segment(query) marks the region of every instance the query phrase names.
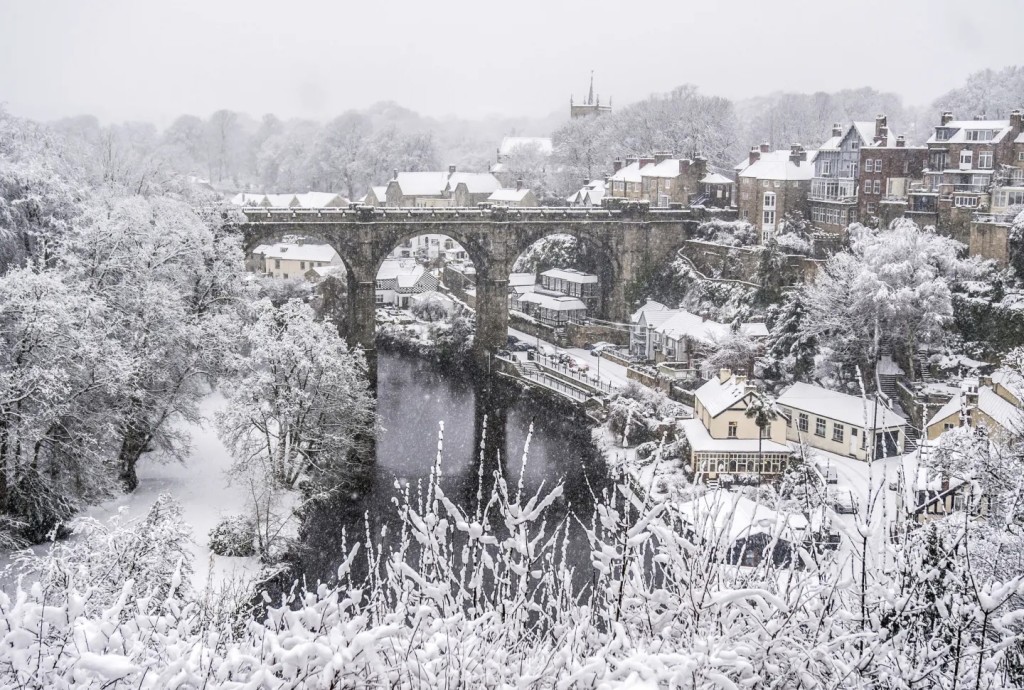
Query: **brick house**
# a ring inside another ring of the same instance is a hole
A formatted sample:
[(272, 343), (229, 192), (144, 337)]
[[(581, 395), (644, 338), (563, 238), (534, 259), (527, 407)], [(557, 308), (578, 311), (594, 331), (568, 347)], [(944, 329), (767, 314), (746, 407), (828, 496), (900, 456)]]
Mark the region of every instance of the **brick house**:
[(883, 227), (893, 219), (904, 215), (909, 206), (909, 193), (912, 185), (920, 183), (928, 155), (926, 146), (906, 146), (905, 137), (894, 135), (888, 129), (884, 115), (876, 119), (875, 134), (872, 141), (860, 149), (860, 172), (858, 214), (864, 223), (876, 218)]
[(700, 183), (707, 175), (707, 160), (700, 156), (690, 159), (674, 158), (663, 152), (650, 157), (616, 159), (613, 163), (613, 173), (608, 179), (605, 196), (635, 200), (646, 200), (654, 207), (665, 207), (672, 203), (688, 205), (700, 195)]
[[(833, 125), (831, 138), (822, 144), (815, 160), (815, 172), (809, 195), (810, 219), (819, 231), (842, 236), (850, 223), (857, 222), (860, 217), (858, 203), (861, 174), (861, 150), (888, 135), (885, 115), (879, 115), (874, 122), (854, 122), (844, 129), (839, 123)], [(870, 159), (873, 171), (874, 159)]]
[(922, 184), (910, 189), (907, 215), (922, 224), (934, 224), (943, 233), (970, 245), (971, 221), (994, 222), (1005, 220), (993, 216), (993, 209), (1006, 209), (1017, 197), (1016, 191), (1024, 191), (1024, 142), (1021, 111), (1015, 109), (1007, 120), (954, 120), (951, 112), (943, 113), (939, 124), (927, 142), (928, 156)]
[(751, 223), (758, 229), (762, 244), (775, 233), (779, 223), (786, 213), (799, 212), (807, 216), (809, 210), (808, 197), (815, 170), (814, 162), (818, 152), (805, 150), (800, 144), (793, 144), (789, 150), (770, 151), (767, 143), (751, 149), (747, 159), (735, 167), (738, 172), (738, 201), (739, 219)]

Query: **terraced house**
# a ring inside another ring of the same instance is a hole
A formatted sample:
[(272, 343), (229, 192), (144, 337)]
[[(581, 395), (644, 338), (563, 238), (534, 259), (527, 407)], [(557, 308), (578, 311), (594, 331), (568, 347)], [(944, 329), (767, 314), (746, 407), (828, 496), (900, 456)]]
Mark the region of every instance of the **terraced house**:
[(751, 149), (747, 157), (735, 167), (738, 181), (738, 208), (739, 218), (748, 222), (758, 229), (761, 242), (765, 242), (776, 234), (779, 224), (788, 213), (800, 212), (805, 218), (808, 214), (808, 197), (815, 172), (815, 162), (818, 152), (805, 150), (800, 144), (793, 144), (788, 151), (782, 150), (771, 151), (767, 143)]

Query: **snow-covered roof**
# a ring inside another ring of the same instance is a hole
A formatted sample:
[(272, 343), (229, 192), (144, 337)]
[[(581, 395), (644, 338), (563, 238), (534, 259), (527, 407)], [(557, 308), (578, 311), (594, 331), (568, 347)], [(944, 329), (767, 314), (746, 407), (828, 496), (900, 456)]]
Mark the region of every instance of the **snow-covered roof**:
[(318, 266), (310, 270), (314, 271), (321, 278), (340, 273), (344, 270), (342, 264), (332, 264), (325, 266)]
[[(727, 337), (731, 329), (731, 325), (709, 320), (685, 310), (676, 310), (669, 319), (664, 320), (655, 330), (672, 339), (677, 340), (683, 337), (687, 337), (701, 342), (708, 343)], [(767, 327), (764, 323), (755, 322), (740, 324), (740, 332), (749, 337), (765, 337), (769, 334)]]
[(962, 143), (967, 142), (967, 131), (987, 130), (994, 133), (992, 138), (976, 143), (999, 143), (1011, 130), (1009, 120), (968, 120), (964, 121), (950, 121), (944, 125), (940, 125), (937, 129), (957, 130), (946, 139), (938, 139), (934, 132), (929, 138), (927, 143)]
[(852, 127), (856, 132), (861, 140), (861, 145), (865, 145), (873, 142), (875, 134), (875, 122), (871, 121), (854, 121)]
[(984, 386), (979, 389), (978, 396), (978, 410), (990, 417), (1005, 430), (1014, 433), (1024, 431), (1024, 412), (1000, 396), (988, 386)]
[(388, 182), (389, 187), (393, 184), (398, 186), (403, 196), (442, 196), (448, 183), (449, 173), (438, 171), (428, 171), (426, 172), (399, 172), (397, 176)]
[(506, 136), (502, 140), (499, 150), (499, 155), (508, 155), (514, 152), (517, 148), (524, 147), (536, 147), (542, 154), (551, 155), (553, 151), (553, 146), (552, 139), (547, 137), (534, 137)]
[(647, 300), (644, 305), (631, 314), (631, 323), (637, 323), (642, 315), (647, 312), (659, 312), (672, 311), (665, 305), (653, 300)]
[(541, 307), (555, 311), (562, 311), (585, 310), (586, 306), (582, 301), (576, 298), (565, 295), (551, 295), (546, 293), (536, 292), (528, 292), (519, 298), (520, 302), (537, 304)]
[(640, 170), (641, 177), (675, 178), (680, 175), (681, 163), (681, 159), (669, 158), (657, 163), (650, 163), (642, 167)]
[(531, 191), (525, 187), (520, 189), (510, 188), (501, 188), (496, 190), (488, 197), (488, 201), (495, 202), (521, 202)]
[(262, 205), (265, 199), (265, 194), (245, 193), (238, 193), (230, 199), (230, 204), (241, 206), (258, 206)]
[(784, 150), (771, 152), (762, 153), (760, 159), (742, 170), (740, 177), (760, 179), (802, 181), (811, 179), (814, 175), (814, 161), (817, 155), (817, 150), (806, 150), (806, 159), (795, 163), (790, 160), (790, 150)]
[(718, 173), (710, 173), (700, 180), (700, 184), (733, 184), (732, 180)]
[(1024, 378), (1017, 372), (1011, 369), (1005, 368), (1001, 368), (992, 373), (991, 377), (993, 384), (997, 384), (1003, 387), (1016, 399), (1018, 404), (1024, 404)]
[(340, 261), (340, 257), (330, 245), (316, 244), (305, 244), (280, 243), (272, 245), (261, 245), (253, 250), (254, 255), (258, 253), (269, 259), (285, 259), (299, 261), (309, 261), (330, 263), (334, 261)]
[(424, 273), (424, 267), (413, 260), (409, 259), (386, 259), (382, 263), (376, 276), (377, 280), (396, 279), (402, 276), (410, 276), (414, 279), (411, 284), (415, 284), (417, 278)]
[(694, 396), (712, 417), (716, 417), (755, 390), (748, 385), (745, 378), (741, 381), (733, 374), (723, 382), (717, 377), (712, 378), (694, 392)]
[(907, 422), (901, 415), (869, 399), (865, 402), (862, 398), (804, 383), (798, 382), (789, 387), (777, 400), (777, 405), (789, 407), (862, 428), (876, 406), (877, 410), (873, 429), (887, 429), (905, 426)]
[(935, 412), (926, 424), (926, 428), (930, 427), (954, 414), (960, 414), (962, 407), (962, 397), (958, 394), (952, 397), (951, 399)]
[(809, 521), (799, 513), (780, 513), (738, 494), (722, 489), (707, 492), (695, 500), (680, 503), (678, 508), (682, 518), (704, 538), (717, 540), (725, 537), (728, 544), (755, 534), (776, 534), (782, 539), (796, 543), (802, 542), (809, 528)]
[(609, 180), (613, 182), (617, 181), (622, 182), (641, 182), (640, 163), (636, 161), (624, 166), (610, 176)]
[(307, 208), (334, 208), (347, 206), (349, 202), (348, 199), (337, 194), (329, 192), (306, 192), (292, 195), (297, 201), (300, 207)]
[(589, 284), (598, 282), (598, 276), (571, 269), (550, 269), (539, 274), (542, 276), (564, 280), (569, 282)]
[(457, 172), (450, 175), (447, 181), (447, 189), (453, 193), (459, 184), (465, 184), (468, 192), (476, 194), (485, 193), (492, 193), (502, 187), (498, 179), (490, 173), (465, 173)]
[(515, 287), (519, 286), (534, 285), (536, 281), (534, 273), (522, 272), (517, 273), (511, 273), (509, 276), (509, 285)]

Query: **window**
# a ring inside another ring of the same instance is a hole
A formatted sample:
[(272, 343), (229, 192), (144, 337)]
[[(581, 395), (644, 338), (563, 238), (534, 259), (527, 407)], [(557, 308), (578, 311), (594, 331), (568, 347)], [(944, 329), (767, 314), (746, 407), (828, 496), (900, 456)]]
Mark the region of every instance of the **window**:
[(951, 430), (955, 428), (955, 425), (947, 422), (948, 423), (944, 423), (943, 427), (943, 431), (947, 431)]
[(822, 176), (826, 176), (831, 174), (831, 160), (824, 160), (822, 166)]
[(860, 146), (858, 141), (852, 141), (851, 146), (852, 150), (858, 150)]
[(789, 408), (781, 407), (781, 414), (786, 418), (787, 427), (792, 427), (792, 410)]
[(844, 425), (836, 423), (833, 423), (833, 428), (832, 441), (842, 443), (844, 439)]
[(976, 208), (979, 204), (979, 198), (974, 196), (954, 196), (954, 206), (965, 208)]
[(1018, 161), (1024, 161), (1024, 151), (1022, 151), (1018, 153)]
[(882, 166), (883, 160), (881, 159), (875, 159), (875, 171), (880, 173), (881, 171), (882, 173)]
[(738, 428), (737, 422), (728, 422), (728, 438), (737, 438), (737, 434)]
[(763, 180), (762, 183), (763, 187), (767, 188), (769, 186), (769, 182), (766, 178), (766, 180)]
[(868, 203), (866, 208), (866, 212), (870, 214), (872, 214), (876, 213), (877, 207), (878, 206), (874, 203)]
[(280, 269), (280, 259), (275, 259), (274, 264), (274, 268), (276, 269)]
[(776, 209), (776, 193), (769, 192), (764, 194), (763, 205), (765, 209)]
[(994, 132), (991, 130), (967, 130), (965, 133), (965, 140), (970, 141), (990, 141), (994, 136)]
[(384, 301), (384, 295), (379, 292), (375, 294), (375, 302), (378, 304), (382, 304)]
[(864, 183), (864, 193), (867, 194), (871, 194), (872, 192), (872, 186), (873, 188), (872, 180), (866, 180)]
[(874, 179), (873, 192), (875, 194), (880, 194), (881, 192), (881, 181), (880, 179), (876, 179), (875, 181)]
[(816, 417), (816, 424), (815, 435), (821, 437), (825, 437), (826, 431), (826, 420), (820, 417)]
[(996, 192), (994, 206), (999, 207), (1005, 207), (1019, 205), (1024, 205), (1024, 190), (1018, 189), (1001, 189)]
[(305, 268), (305, 263), (304, 261), (300, 261), (300, 269), (304, 270)]
[(978, 158), (978, 167), (984, 169), (991, 169), (993, 166), (993, 151), (980, 151)]
[(282, 274), (282, 276), (284, 279), (288, 279), (289, 277), (290, 276), (286, 273)]
[(775, 188), (779, 188), (782, 186), (782, 182), (778, 180), (775, 180), (774, 182), (774, 186)]
[(961, 150), (959, 160), (961, 167), (970, 167), (972, 163), (973, 152), (969, 150)]
[(852, 428), (851, 429), (851, 436), (853, 437), (857, 437), (858, 435), (858, 429), (854, 427)]
[(808, 432), (808, 415), (805, 413), (799, 413), (798, 418), (798, 429), (803, 432)]
[(864, 172), (874, 172), (874, 163), (873, 159), (866, 159), (865, 161)]

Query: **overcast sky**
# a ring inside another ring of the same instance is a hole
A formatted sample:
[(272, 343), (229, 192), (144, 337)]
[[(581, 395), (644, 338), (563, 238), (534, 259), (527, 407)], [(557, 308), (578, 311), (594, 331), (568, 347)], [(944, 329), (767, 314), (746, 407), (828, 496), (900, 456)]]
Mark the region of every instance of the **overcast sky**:
[(582, 97), (593, 69), (599, 94), (621, 105), (690, 82), (707, 92), (738, 99), (779, 90), (807, 92), (865, 86), (900, 93), (907, 104), (925, 104), (979, 69), (1023, 63), (1024, 4), (1021, 0), (804, 2), (777, 0), (730, 0), (726, 2), (590, 0), (580, 1), (396, 0), (363, 2), (331, 1), (198, 0), (153, 2), (138, 0), (0, 0), (0, 100), (14, 114), (43, 119), (90, 112), (104, 120), (149, 119), (164, 125), (181, 112), (204, 116), (221, 107), (250, 113), (325, 118), (381, 100), (391, 100), (428, 115), (543, 115), (564, 108), (571, 92)]

